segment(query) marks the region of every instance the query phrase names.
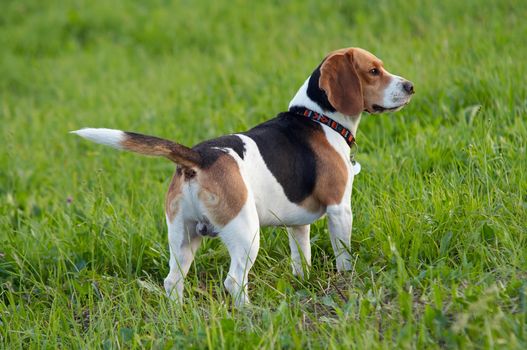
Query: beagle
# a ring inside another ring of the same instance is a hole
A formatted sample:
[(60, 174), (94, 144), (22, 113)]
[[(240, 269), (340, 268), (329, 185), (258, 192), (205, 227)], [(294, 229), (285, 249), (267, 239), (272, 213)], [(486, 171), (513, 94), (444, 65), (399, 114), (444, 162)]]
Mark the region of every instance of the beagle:
[(247, 291), (248, 273), (257, 257), (260, 241), (260, 227), (283, 225), (287, 226), (292, 258), (292, 270), (295, 275), (303, 277), (305, 268), (311, 265), (310, 238), (310, 224), (324, 215), (328, 217), (329, 232), (338, 271), (351, 270), (350, 241), (352, 225), (351, 196), (353, 179), (359, 169), (350, 159), (350, 152), (363, 110), (372, 114), (399, 110), (409, 103), (414, 90), (411, 82), (388, 72), (383, 66), (383, 62), (370, 53), (360, 48), (348, 48), (331, 52), (305, 81), (289, 104), (289, 110), (245, 132), (223, 136), (200, 143), (192, 148), (167, 140), (135, 133), (109, 129), (86, 128), (72, 132), (89, 140), (116, 148), (153, 156), (163, 156), (176, 163), (177, 167), (166, 196), (165, 209), (170, 252), (169, 273), (163, 284), (169, 297), (181, 301), (183, 297), (183, 283), (203, 236), (219, 236), (229, 251), (231, 263), (224, 285), (233, 298), (237, 307), (249, 302)]

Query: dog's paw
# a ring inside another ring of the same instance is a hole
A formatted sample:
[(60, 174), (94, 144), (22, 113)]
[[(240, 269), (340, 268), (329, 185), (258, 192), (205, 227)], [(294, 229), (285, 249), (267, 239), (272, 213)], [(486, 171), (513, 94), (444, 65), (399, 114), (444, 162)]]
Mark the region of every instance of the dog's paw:
[(352, 264), (350, 259), (346, 257), (338, 257), (336, 263), (337, 271), (339, 272), (343, 272), (350, 271), (353, 269)]

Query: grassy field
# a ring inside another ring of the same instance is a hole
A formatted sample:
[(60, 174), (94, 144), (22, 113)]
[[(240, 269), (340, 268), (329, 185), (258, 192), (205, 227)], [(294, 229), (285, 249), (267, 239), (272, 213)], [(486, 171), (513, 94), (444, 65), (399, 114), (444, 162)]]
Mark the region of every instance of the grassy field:
[[(358, 348), (527, 348), (527, 83), (527, 1), (498, 0), (302, 1), (283, 2), (207, 1), (2, 1), (0, 17), (0, 315), (0, 348)], [(191, 145), (210, 137), (244, 130), (283, 111), (302, 82), (328, 51), (347, 46), (362, 46), (383, 59), (388, 69), (413, 81), (417, 92), (409, 107), (394, 115), (364, 116), (357, 136), (363, 172), (355, 179), (353, 198), (354, 220), (353, 235), (354, 271), (345, 275), (337, 273), (324, 219), (312, 228), (313, 268), (309, 279), (302, 281), (291, 274), (287, 236), (284, 227), (264, 229), (258, 260), (250, 274), (251, 307), (237, 312), (223, 287), (230, 257), (219, 240), (205, 240), (186, 281), (186, 305), (178, 306), (166, 299), (161, 285), (169, 267), (163, 201), (174, 166), (169, 161), (116, 152), (84, 141), (66, 133), (85, 126), (117, 128), (156, 135)]]

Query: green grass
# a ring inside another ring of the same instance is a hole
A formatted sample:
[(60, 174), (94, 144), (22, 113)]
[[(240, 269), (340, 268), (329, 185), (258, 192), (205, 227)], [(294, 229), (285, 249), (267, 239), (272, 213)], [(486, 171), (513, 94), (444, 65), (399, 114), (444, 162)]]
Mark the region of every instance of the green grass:
[[(2, 1), (0, 17), (0, 348), (360, 348), (527, 348), (527, 95), (526, 72), (527, 2), (498, 0), (390, 1), (297, 1), (293, 2), (195, 1)], [(353, 198), (354, 220), (353, 235), (354, 271), (337, 275), (324, 219), (312, 228), (313, 267), (308, 281), (297, 280), (291, 272), (285, 228), (265, 228), (258, 259), (250, 275), (251, 308), (236, 311), (222, 286), (229, 264), (228, 252), (217, 239), (204, 242), (186, 281), (186, 304), (178, 307), (165, 298), (161, 283), (168, 271), (168, 253), (162, 201), (175, 165), (166, 161), (117, 152), (77, 139), (66, 132), (86, 126), (117, 128), (157, 135), (191, 145), (207, 138), (246, 129), (283, 111), (302, 82), (328, 51), (347, 46), (363, 46), (383, 59), (388, 69), (413, 81), (417, 92), (411, 104), (397, 114), (364, 118), (357, 134), (363, 171), (355, 180)]]

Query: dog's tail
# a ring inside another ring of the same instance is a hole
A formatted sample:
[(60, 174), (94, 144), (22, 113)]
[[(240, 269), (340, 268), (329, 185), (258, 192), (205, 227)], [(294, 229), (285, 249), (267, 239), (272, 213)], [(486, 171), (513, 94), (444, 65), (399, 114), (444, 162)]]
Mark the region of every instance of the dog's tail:
[(186, 167), (200, 167), (202, 161), (199, 153), (185, 146), (168, 140), (146, 135), (118, 130), (101, 128), (85, 128), (71, 132), (94, 142), (112, 147), (118, 149), (126, 150), (146, 155), (155, 156), (163, 156), (176, 163)]

